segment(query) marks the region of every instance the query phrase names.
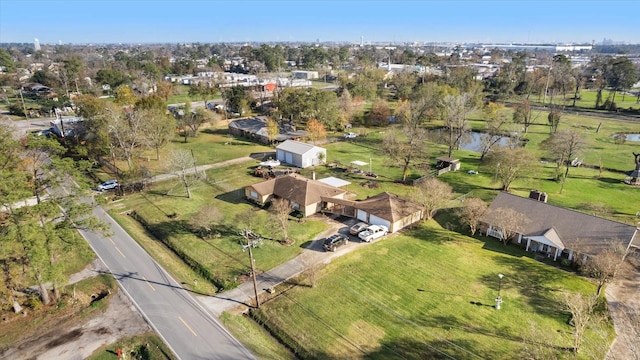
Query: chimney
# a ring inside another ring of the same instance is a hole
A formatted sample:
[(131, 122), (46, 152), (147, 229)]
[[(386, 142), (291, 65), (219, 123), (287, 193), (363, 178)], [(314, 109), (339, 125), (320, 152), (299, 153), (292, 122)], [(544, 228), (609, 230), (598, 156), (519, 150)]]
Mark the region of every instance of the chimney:
[(529, 198), (546, 203), (547, 201), (547, 194), (543, 192), (540, 192), (536, 190), (531, 190), (529, 196)]

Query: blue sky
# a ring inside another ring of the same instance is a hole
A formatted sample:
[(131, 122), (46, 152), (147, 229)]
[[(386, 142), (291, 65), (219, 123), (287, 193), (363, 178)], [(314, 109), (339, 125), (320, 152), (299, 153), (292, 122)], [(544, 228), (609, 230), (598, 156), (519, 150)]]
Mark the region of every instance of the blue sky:
[(362, 35), (365, 42), (374, 41), (402, 42), (406, 41), (431, 42), (525, 42), (529, 43), (552, 42), (600, 42), (605, 38), (632, 43), (640, 43), (640, 0), (597, 1), (593, 0), (483, 1), (375, 1), (332, 1), (238, 1), (234, 0), (216, 1), (113, 0), (40, 0), (0, 0), (0, 42), (32, 42), (37, 37), (41, 44), (64, 43), (232, 42), (269, 41), (342, 41), (359, 42)]

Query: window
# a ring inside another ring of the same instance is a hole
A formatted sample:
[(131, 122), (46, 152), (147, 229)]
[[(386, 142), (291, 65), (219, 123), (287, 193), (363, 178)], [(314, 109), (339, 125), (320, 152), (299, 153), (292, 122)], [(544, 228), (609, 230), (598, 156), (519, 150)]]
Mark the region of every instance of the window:
[(255, 199), (259, 198), (258, 197), (258, 195), (255, 191), (251, 191), (250, 194), (251, 197)]

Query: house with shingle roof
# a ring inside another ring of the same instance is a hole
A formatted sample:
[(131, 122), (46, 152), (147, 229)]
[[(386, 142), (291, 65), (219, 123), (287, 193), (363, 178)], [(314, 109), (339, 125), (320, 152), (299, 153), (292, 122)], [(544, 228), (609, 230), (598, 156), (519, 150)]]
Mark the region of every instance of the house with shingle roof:
[(246, 198), (263, 206), (274, 198), (283, 198), (290, 201), (293, 209), (297, 210), (305, 216), (309, 216), (321, 211), (326, 207), (322, 199), (343, 199), (348, 191), (315, 180), (309, 179), (298, 174), (293, 173), (287, 175), (278, 177), (245, 187), (245, 194)]
[(419, 204), (391, 193), (384, 192), (363, 200), (357, 201), (343, 199), (327, 198), (321, 198), (326, 204), (331, 205), (329, 211), (333, 213), (354, 218), (373, 225), (383, 225), (387, 227), (390, 232), (396, 232), (403, 228), (419, 221), (423, 218), (423, 207)]
[[(235, 120), (230, 122), (228, 126), (228, 132), (234, 135), (242, 137), (264, 144), (270, 144), (267, 125), (267, 117), (263, 116), (256, 116), (258, 117), (253, 117)], [(302, 130), (296, 130), (295, 126), (290, 122), (286, 121), (278, 121), (279, 134), (272, 140), (276, 142), (283, 142), (287, 140), (299, 139), (307, 133)]]
[(549, 204), (543, 201), (522, 197), (501, 191), (492, 202), (486, 215), (482, 218), (483, 228), (487, 235), (501, 239), (502, 234), (501, 230), (491, 225), (496, 223), (495, 210), (502, 208), (511, 209), (526, 216), (529, 221), (521, 227), (516, 240), (525, 250), (537, 253), (555, 261), (564, 258), (572, 261), (583, 262), (590, 256), (596, 255), (610, 248), (614, 243), (623, 246), (628, 252), (631, 248), (640, 249), (640, 230), (635, 226), (626, 224)]

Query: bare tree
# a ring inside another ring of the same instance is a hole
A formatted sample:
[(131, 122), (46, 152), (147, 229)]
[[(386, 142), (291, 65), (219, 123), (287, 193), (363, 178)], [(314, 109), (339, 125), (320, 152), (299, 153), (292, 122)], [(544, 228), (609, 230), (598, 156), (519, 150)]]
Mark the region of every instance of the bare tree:
[(468, 198), (464, 200), (463, 206), (458, 209), (457, 213), (461, 223), (465, 225), (469, 226), (472, 235), (476, 235), (475, 234), (482, 218), (488, 211), (488, 205), (482, 199), (478, 198)]
[(451, 157), (453, 149), (458, 149), (463, 136), (469, 131), (469, 125), (467, 119), (468, 114), (475, 110), (472, 97), (469, 93), (465, 93), (456, 96), (452, 95), (448, 95), (443, 98), (445, 113), (445, 126), (447, 130), (447, 137), (445, 141), (448, 148), (448, 156)]
[(597, 297), (592, 295), (586, 295), (579, 293), (564, 292), (561, 298), (563, 309), (571, 314), (571, 319), (570, 323), (574, 326), (573, 335), (573, 352), (579, 352), (584, 338), (585, 331), (592, 321), (594, 317), (594, 311), (597, 304)]
[(219, 224), (224, 218), (223, 214), (220, 211), (217, 207), (211, 205), (207, 205), (199, 210), (196, 214), (189, 219), (189, 223), (195, 231), (199, 233), (202, 238), (206, 238), (211, 235), (214, 229), (215, 225)]
[(529, 151), (524, 148), (518, 147), (514, 148), (500, 147), (495, 147), (489, 154), (488, 159), (492, 166), (493, 166), (496, 180), (502, 184), (502, 190), (509, 191), (511, 184), (517, 179), (525, 174), (533, 171), (536, 163), (534, 158)]
[[(573, 159), (577, 160), (584, 150), (586, 146), (586, 142), (583, 136), (577, 132), (572, 130), (562, 130), (553, 134), (543, 142), (543, 146), (547, 149), (556, 162), (556, 178), (561, 180), (561, 186), (560, 193), (562, 193)], [(560, 169), (564, 166), (565, 168), (564, 175), (560, 175)]]
[(498, 208), (489, 212), (486, 217), (493, 228), (497, 230), (501, 235), (501, 240), (506, 246), (518, 233), (522, 233), (524, 228), (530, 221), (525, 215), (511, 208)]
[(132, 169), (132, 160), (135, 155), (141, 148), (144, 144), (144, 124), (146, 120), (142, 113), (138, 112), (134, 112), (124, 113), (114, 106), (108, 108), (107, 114), (108, 118), (108, 130), (111, 143), (114, 147), (115, 153), (126, 160), (129, 169)]
[(428, 220), (432, 219), (438, 210), (446, 206), (451, 199), (453, 194), (451, 186), (441, 181), (434, 177), (426, 179), (418, 184), (413, 191), (413, 200), (423, 206), (424, 217)]
[(598, 285), (596, 293), (599, 296), (604, 285), (614, 280), (619, 274), (628, 265), (624, 260), (626, 249), (620, 242), (610, 242), (604, 250), (593, 256), (589, 256), (581, 271), (596, 279)]
[(189, 151), (182, 149), (178, 149), (170, 152), (166, 160), (166, 166), (167, 170), (175, 174), (184, 188), (189, 199), (192, 197), (191, 188), (204, 176), (196, 171), (194, 160), (191, 153)]
[(506, 128), (511, 122), (505, 111), (503, 110), (504, 106), (493, 103), (489, 103), (485, 108), (485, 116), (487, 120), (486, 125), (486, 131), (485, 136), (481, 138), (481, 153), (480, 160), (482, 161), (489, 151), (503, 138), (503, 134), (506, 130)]
[(166, 115), (163, 111), (155, 109), (150, 110), (143, 110), (142, 114), (146, 119), (143, 126), (145, 141), (149, 147), (155, 150), (157, 160), (160, 160), (160, 149), (168, 143), (174, 137), (177, 124), (174, 118)]
[(541, 329), (535, 322), (531, 322), (528, 330), (524, 332), (523, 336), (521, 353), (519, 358), (525, 360), (555, 360), (559, 358), (557, 350), (553, 345), (557, 340), (557, 334), (550, 332), (545, 329)]
[(526, 98), (520, 103), (515, 105), (513, 115), (513, 121), (518, 124), (522, 124), (524, 128), (524, 132), (527, 133), (529, 128), (533, 123), (537, 117), (534, 118), (532, 115), (532, 107), (530, 102)]
[(284, 244), (289, 244), (288, 232), (289, 224), (289, 215), (292, 211), (292, 207), (290, 201), (286, 199), (282, 198), (276, 198), (272, 200), (269, 210), (271, 214), (271, 218), (273, 222), (282, 236), (281, 241)]

